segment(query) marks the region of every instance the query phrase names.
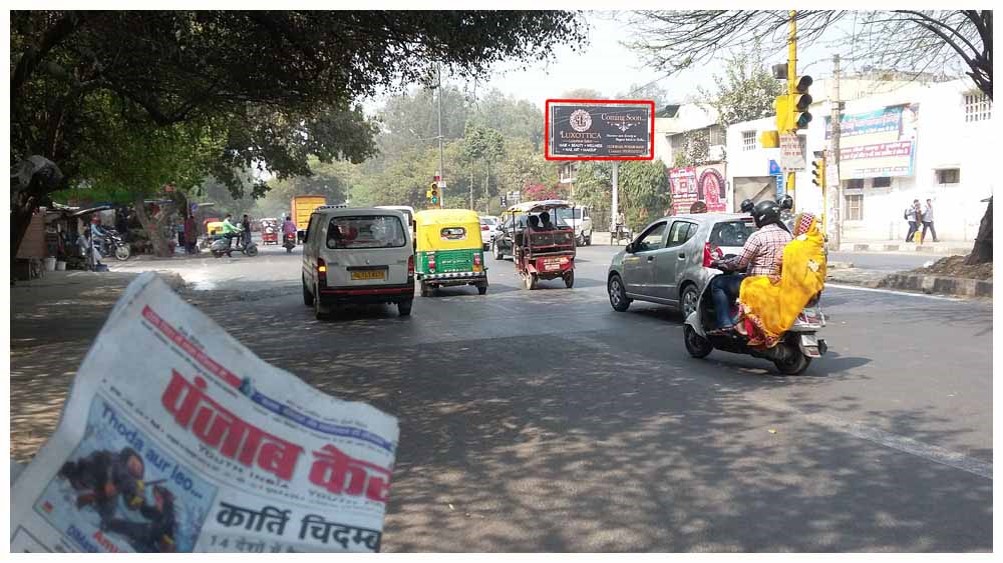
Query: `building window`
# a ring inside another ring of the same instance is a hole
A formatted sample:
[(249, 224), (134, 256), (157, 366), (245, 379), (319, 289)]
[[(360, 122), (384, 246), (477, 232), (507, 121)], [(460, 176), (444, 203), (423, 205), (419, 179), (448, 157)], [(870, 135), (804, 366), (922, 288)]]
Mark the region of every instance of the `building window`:
[(891, 177), (875, 177), (872, 182), (872, 187), (877, 188), (884, 188), (891, 187)]
[(850, 179), (846, 181), (846, 189), (863, 189), (863, 185), (864, 183), (863, 179)]
[(985, 94), (979, 92), (964, 95), (965, 122), (972, 122), (985, 121), (990, 119), (992, 102)]
[(708, 132), (708, 144), (712, 146), (718, 145), (722, 145), (726, 144), (724, 136), (724, 129), (717, 125), (709, 127)]
[(862, 211), (863, 205), (863, 194), (845, 194), (846, 206), (846, 220), (851, 221), (859, 221), (863, 220), (863, 215)]
[(960, 169), (955, 168), (951, 169), (940, 169), (936, 170), (937, 182), (939, 184), (956, 184), (960, 183)]
[(742, 141), (743, 151), (749, 151), (757, 149), (756, 135), (756, 131), (742, 131)]

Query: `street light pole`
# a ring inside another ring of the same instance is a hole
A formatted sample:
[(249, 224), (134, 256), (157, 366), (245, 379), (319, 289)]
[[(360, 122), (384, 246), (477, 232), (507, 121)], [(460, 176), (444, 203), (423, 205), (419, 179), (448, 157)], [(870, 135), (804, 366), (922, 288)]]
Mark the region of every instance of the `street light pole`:
[(438, 63), (436, 66), (437, 76), (437, 85), (438, 91), (437, 102), (438, 124), (438, 136), (437, 136), (439, 147), (439, 175), (440, 179), (439, 194), (439, 206), (443, 209), (444, 191), (445, 182), (444, 173), (444, 156), (442, 126), (442, 93), (441, 67)]

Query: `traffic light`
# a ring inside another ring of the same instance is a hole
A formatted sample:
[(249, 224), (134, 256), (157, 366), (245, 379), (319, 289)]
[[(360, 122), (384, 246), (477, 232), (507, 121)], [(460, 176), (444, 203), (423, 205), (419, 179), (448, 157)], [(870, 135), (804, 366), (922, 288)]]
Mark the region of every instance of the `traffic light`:
[(826, 164), (824, 156), (814, 159), (812, 163), (813, 169), (812, 173), (813, 177), (813, 184), (819, 187), (825, 187), (826, 183)]
[(775, 130), (770, 131), (763, 131), (760, 135), (760, 143), (762, 148), (779, 148), (779, 132)]
[(790, 97), (787, 95), (782, 95), (775, 98), (776, 122), (777, 130), (780, 134), (788, 132), (793, 129), (791, 122), (792, 112), (790, 105)]
[(439, 197), (438, 186), (436, 182), (432, 182), (429, 189), (427, 193), (430, 205), (439, 205)]
[(812, 98), (808, 93), (808, 89), (813, 83), (813, 79), (809, 76), (805, 75), (798, 78), (795, 87), (795, 93), (791, 94), (790, 107), (792, 113), (791, 130), (805, 129), (812, 120), (812, 116), (808, 111), (812, 102)]

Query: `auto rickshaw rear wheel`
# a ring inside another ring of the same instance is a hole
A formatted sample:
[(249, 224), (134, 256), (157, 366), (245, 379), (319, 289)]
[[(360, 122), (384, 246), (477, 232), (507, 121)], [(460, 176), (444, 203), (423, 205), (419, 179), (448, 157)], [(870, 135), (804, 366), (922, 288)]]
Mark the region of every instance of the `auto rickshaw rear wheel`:
[(527, 273), (523, 275), (524, 287), (528, 290), (535, 290), (538, 286), (538, 278), (537, 274), (531, 273)]
[(488, 289), (488, 285), (485, 281), (485, 283), (477, 285), (477, 288), (479, 295), (485, 295)]
[(564, 276), (564, 281), (567, 288), (572, 288), (574, 284), (575, 277), (574, 276), (574, 271), (570, 269)]
[(431, 297), (434, 293), (434, 288), (424, 281), (420, 283), (420, 295), (423, 297)]

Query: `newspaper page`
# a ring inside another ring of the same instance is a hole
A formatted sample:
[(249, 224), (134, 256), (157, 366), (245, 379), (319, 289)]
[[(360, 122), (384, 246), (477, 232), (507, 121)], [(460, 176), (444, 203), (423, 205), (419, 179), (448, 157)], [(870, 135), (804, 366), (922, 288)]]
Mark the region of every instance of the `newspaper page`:
[(18, 477), (11, 491), (11, 552), (375, 552), (379, 549), (399, 431), (397, 420), (366, 404), (338, 400), (313, 388), (291, 374), (265, 363), (195, 308), (187, 304), (151, 272), (134, 280), (114, 309), (79, 370), (55, 433)]

